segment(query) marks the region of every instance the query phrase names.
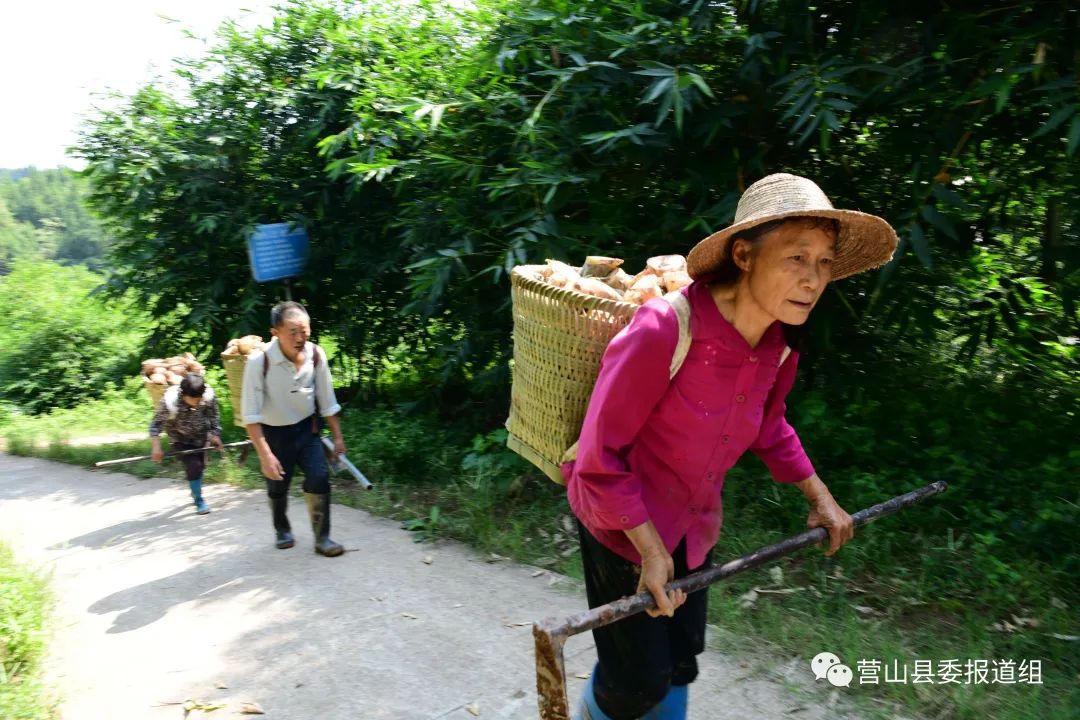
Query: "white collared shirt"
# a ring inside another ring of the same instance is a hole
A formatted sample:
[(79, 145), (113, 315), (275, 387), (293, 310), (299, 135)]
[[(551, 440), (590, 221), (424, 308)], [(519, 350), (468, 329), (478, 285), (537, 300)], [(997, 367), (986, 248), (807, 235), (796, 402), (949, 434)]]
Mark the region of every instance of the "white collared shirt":
[[(254, 352), (249, 355), (245, 367), (242, 394), (242, 419), (245, 424), (262, 424), (280, 426), (295, 424), (314, 414), (316, 410), (315, 401), (317, 394), (319, 413), (325, 417), (334, 415), (341, 411), (334, 392), (331, 375), (325, 353), (319, 347), (320, 359), (317, 376), (313, 361), (316, 346), (309, 342), (304, 347), (305, 360), (300, 370), (284, 355), (276, 337), (266, 347), (265, 353)], [(264, 364), (268, 359), (270, 364), (264, 379)]]

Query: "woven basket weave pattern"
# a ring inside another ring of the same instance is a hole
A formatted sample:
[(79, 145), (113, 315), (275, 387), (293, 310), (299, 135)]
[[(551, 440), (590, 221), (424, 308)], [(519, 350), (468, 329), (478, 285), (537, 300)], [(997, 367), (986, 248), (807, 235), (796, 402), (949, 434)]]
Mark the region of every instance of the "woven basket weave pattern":
[(604, 351), (612, 338), (629, 323), (639, 306), (628, 303), (607, 300), (552, 286), (532, 277), (542, 266), (521, 266), (513, 270), (511, 278), (514, 330), (514, 361), (510, 414), (507, 421), (508, 447), (537, 466), (556, 482), (563, 482), (558, 462), (565, 451), (577, 440)]
[(143, 383), (145, 388), (150, 396), (155, 412), (168, 386), (152, 382), (143, 375)]
[(246, 356), (238, 355), (230, 355), (222, 354), (221, 358), (226, 374), (226, 379), (232, 404), (234, 425), (241, 428), (245, 427), (242, 418), (242, 407), (241, 402), (244, 372), (247, 360)]

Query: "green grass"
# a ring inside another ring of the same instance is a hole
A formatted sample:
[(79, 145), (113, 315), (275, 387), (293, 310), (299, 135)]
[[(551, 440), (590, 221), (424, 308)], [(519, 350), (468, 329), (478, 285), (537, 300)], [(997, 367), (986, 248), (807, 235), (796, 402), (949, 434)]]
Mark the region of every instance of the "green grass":
[[(153, 408), (150, 398), (140, 378), (130, 378), (120, 387), (110, 387), (101, 398), (90, 400), (72, 409), (56, 409), (46, 414), (36, 415), (23, 414), (12, 408), (0, 407), (0, 436), (11, 444), (58, 444), (81, 438), (147, 432)], [(238, 440), (246, 437), (242, 429), (231, 424), (232, 408), (223, 368), (210, 366), (206, 373), (207, 382), (213, 387), (221, 410), (224, 435), (227, 441)]]
[[(768, 673), (795, 657), (810, 680), (809, 659), (823, 650), (834, 652), (855, 669), (858, 659), (905, 662), (911, 670), (916, 660), (1042, 660), (1043, 685), (858, 685), (842, 692), (868, 718), (922, 717), (947, 719), (1060, 720), (1076, 717), (1080, 702), (1080, 642), (1051, 637), (1080, 635), (1076, 619), (1077, 593), (1050, 565), (1029, 562), (1014, 581), (1015, 604), (1004, 605), (991, 587), (983, 555), (951, 538), (924, 538), (907, 533), (899, 515), (868, 526), (834, 559), (825, 558), (819, 549), (806, 550), (772, 565), (782, 572), (751, 571), (711, 588), (710, 621), (720, 629), (721, 647), (753, 661), (752, 665)], [(476, 438), (464, 436), (452, 423), (384, 408), (349, 411), (343, 422), (350, 457), (377, 486), (367, 493), (345, 482), (336, 482), (335, 497), (340, 502), (399, 520), (421, 541), (443, 537), (461, 540), (479, 549), (576, 577), (581, 576), (575, 536), (563, 490), (502, 449), (502, 431)], [(725, 491), (725, 530), (714, 559), (727, 560), (799, 532), (791, 517), (805, 516), (805, 502), (797, 490), (772, 483), (757, 466), (741, 465), (730, 473)], [(98, 459), (146, 453), (147, 441), (100, 447), (73, 447), (55, 443), (45, 448), (14, 442), (12, 451), (88, 466)], [(253, 457), (242, 467), (223, 461), (211, 461), (206, 479), (254, 488), (263, 486)], [(179, 462), (159, 466), (149, 462), (126, 466), (125, 471), (143, 477), (183, 474)], [(997, 633), (987, 626), (1017, 615), (1039, 623)], [(764, 590), (752, 604), (743, 600), (753, 588)], [(811, 691), (819, 702), (828, 692), (817, 687)], [(972, 582), (987, 577), (985, 592)], [(147, 402), (137, 427), (146, 423)]]
[[(1080, 695), (1076, 682), (1080, 668), (1080, 644), (1051, 635), (1076, 636), (1075, 599), (1048, 583), (1037, 586), (1043, 597), (1022, 608), (991, 607), (981, 597), (960, 597), (943, 594), (920, 576), (917, 568), (937, 562), (950, 562), (957, 576), (972, 572), (971, 559), (962, 552), (927, 543), (911, 545), (906, 565), (882, 549), (894, 531), (886, 519), (860, 530), (856, 540), (832, 558), (825, 558), (820, 548), (807, 550), (773, 565), (782, 575), (754, 572), (730, 579), (712, 589), (709, 619), (723, 629), (723, 644), (740, 652), (799, 658), (804, 667), (820, 651), (834, 652), (856, 672), (854, 684), (845, 693), (869, 719), (916, 715), (930, 718), (1016, 720), (1026, 719), (1059, 720), (1077, 717)], [(897, 661), (911, 672), (917, 660), (932, 660), (935, 671), (945, 659), (974, 660), (1041, 660), (1043, 685), (884, 683), (876, 685), (859, 685), (858, 660), (880, 660), (882, 667)], [(731, 513), (718, 552), (726, 559), (779, 540), (785, 533), (763, 531), (759, 513), (749, 512), (737, 520)], [(1015, 614), (1032, 619), (1038, 626), (1018, 627), (1013, 633), (989, 630), (991, 623), (1009, 620)], [(745, 596), (755, 588), (761, 591), (751, 604)], [(1032, 566), (1029, 570), (1034, 578), (1042, 569)]]
[(34, 416), (20, 414), (12, 409), (0, 410), (0, 433), (8, 442), (25, 443), (57, 442), (84, 437), (142, 431), (149, 423), (150, 400), (138, 379), (129, 380), (123, 387), (108, 389), (102, 398), (91, 400), (73, 409), (58, 409), (46, 414)]
[(41, 677), (41, 661), (45, 650), (47, 617), (51, 601), (46, 581), (38, 574), (16, 563), (10, 548), (0, 542), (0, 716), (6, 720), (47, 720), (54, 717), (54, 711)]

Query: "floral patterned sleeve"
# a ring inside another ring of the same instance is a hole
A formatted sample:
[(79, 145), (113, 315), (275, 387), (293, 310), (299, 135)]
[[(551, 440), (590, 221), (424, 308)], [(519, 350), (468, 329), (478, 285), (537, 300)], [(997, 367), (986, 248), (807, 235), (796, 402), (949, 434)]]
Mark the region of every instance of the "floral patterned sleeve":
[(158, 403), (149, 428), (149, 433), (152, 438), (161, 435), (165, 421), (170, 417), (163, 397)]

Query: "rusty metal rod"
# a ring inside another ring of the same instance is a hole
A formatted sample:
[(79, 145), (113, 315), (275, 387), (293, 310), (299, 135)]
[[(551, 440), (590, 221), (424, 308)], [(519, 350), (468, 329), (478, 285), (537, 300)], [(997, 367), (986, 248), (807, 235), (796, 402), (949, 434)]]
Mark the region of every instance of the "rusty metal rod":
[[(646, 591), (566, 618), (548, 618), (534, 624), (533, 629), (536, 655), (539, 710), (541, 720), (566, 720), (569, 716), (563, 648), (568, 637), (610, 624), (655, 607), (655, 601), (651, 593)], [(689, 594), (743, 571), (754, 568), (798, 550), (828, 540), (828, 531), (823, 528), (815, 528), (726, 563), (684, 577), (666, 586), (666, 590), (680, 589)], [(948, 484), (939, 481), (852, 514), (855, 526), (860, 527), (945, 491)]]
[[(745, 556), (685, 577), (668, 585), (667, 590), (681, 589), (688, 594), (702, 589), (720, 580), (746, 570), (758, 567), (770, 561), (798, 550), (828, 540), (828, 531), (824, 528), (815, 528), (772, 545), (761, 548)], [(655, 601), (651, 593), (644, 591), (636, 595), (627, 597), (566, 619), (569, 635), (575, 635), (625, 618), (654, 607)], [(859, 527), (944, 491), (947, 487), (946, 483), (940, 481), (857, 512), (852, 515), (855, 527)]]

